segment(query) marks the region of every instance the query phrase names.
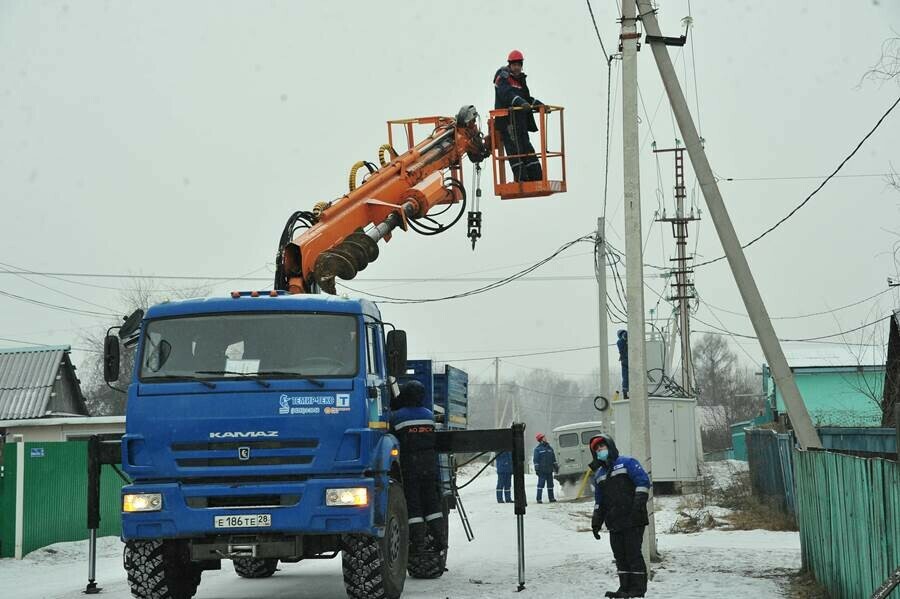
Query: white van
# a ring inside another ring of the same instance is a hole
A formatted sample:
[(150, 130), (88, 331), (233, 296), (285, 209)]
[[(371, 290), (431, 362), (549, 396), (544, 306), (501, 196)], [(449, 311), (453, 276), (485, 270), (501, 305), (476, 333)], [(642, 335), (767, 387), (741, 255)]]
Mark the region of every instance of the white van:
[(574, 484), (580, 481), (592, 460), (588, 443), (593, 436), (605, 433), (600, 422), (581, 422), (561, 426), (553, 429), (553, 446), (556, 452), (559, 471), (556, 476), (561, 484)]

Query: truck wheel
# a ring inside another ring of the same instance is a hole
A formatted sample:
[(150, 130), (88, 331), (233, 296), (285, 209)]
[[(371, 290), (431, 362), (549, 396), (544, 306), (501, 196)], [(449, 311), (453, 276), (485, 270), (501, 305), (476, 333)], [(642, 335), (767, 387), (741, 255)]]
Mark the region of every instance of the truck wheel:
[(343, 535), (342, 540), (342, 568), (347, 595), (352, 599), (397, 599), (401, 596), (405, 581), (408, 553), (408, 516), (402, 487), (392, 480), (388, 489), (388, 506), (386, 520), (385, 533), (382, 538), (359, 534)]
[(187, 543), (175, 541), (143, 540), (125, 541), (124, 565), (132, 595), (140, 599), (189, 599), (194, 596), (200, 582), (202, 570), (190, 560)]
[(233, 563), (235, 571), (240, 577), (253, 579), (266, 578), (271, 576), (276, 572), (278, 564), (278, 559), (234, 558)]
[[(445, 570), (448, 550), (444, 549), (438, 552), (429, 551), (420, 553), (410, 552), (408, 560), (408, 572), (411, 577), (421, 579), (435, 579), (441, 577)], [(441, 519), (444, 530), (444, 537), (446, 540), (449, 527), (447, 511), (445, 508), (443, 518)], [(426, 536), (426, 544), (430, 546), (434, 543), (434, 538), (429, 529)]]

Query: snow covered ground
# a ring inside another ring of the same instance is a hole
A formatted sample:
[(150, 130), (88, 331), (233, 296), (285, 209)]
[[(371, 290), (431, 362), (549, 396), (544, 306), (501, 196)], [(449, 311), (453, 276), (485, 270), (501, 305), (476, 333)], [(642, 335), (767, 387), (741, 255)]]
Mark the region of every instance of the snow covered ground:
[[(727, 594), (733, 597), (784, 597), (783, 578), (800, 567), (800, 550), (798, 533), (757, 531), (709, 531), (693, 534), (670, 534), (666, 532), (675, 520), (679, 497), (657, 498), (658, 544), (664, 561), (653, 565), (654, 576), (648, 590), (648, 597), (707, 598)], [(584, 598), (601, 596), (604, 591), (616, 587), (614, 565), (605, 530), (601, 541), (594, 540), (590, 531), (591, 502), (535, 505), (531, 500), (536, 477), (527, 477), (530, 502), (525, 522), (527, 595), (534, 597)], [(467, 543), (456, 513), (451, 514), (449, 571), (438, 581), (407, 579), (404, 598), (484, 599), (525, 596), (515, 592), (517, 576), (514, 514), (511, 505), (495, 503), (493, 470), (489, 469), (461, 493), (475, 533), (475, 541)], [(219, 572), (204, 572), (197, 599), (345, 599), (339, 559), (286, 564), (269, 580), (245, 580), (237, 577), (228, 561)], [(86, 542), (59, 544), (31, 553), (23, 561), (0, 560), (0, 587), (6, 596), (22, 599), (79, 598), (87, 580)], [(118, 539), (106, 538), (100, 540), (97, 579), (103, 590), (101, 597), (130, 598), (121, 559), (122, 547)]]

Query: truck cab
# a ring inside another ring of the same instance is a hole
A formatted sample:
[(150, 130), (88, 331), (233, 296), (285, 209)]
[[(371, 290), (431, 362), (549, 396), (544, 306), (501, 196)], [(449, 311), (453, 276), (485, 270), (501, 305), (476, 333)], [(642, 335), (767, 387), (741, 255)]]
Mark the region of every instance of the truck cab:
[(133, 482), (122, 489), (122, 523), (131, 592), (140, 597), (192, 597), (204, 569), (218, 569), (222, 559), (232, 559), (239, 575), (254, 578), (273, 574), (277, 563), (343, 555), (345, 584), (351, 597), (359, 596), (377, 580), (386, 597), (400, 597), (407, 566), (407, 519), (400, 479), (398, 441), (389, 431), (390, 407), (389, 372), (405, 372), (405, 334), (394, 330), (386, 337), (378, 308), (370, 301), (321, 296), (234, 292), (230, 297), (167, 302), (150, 308), (141, 321), (128, 397), (121, 463)]

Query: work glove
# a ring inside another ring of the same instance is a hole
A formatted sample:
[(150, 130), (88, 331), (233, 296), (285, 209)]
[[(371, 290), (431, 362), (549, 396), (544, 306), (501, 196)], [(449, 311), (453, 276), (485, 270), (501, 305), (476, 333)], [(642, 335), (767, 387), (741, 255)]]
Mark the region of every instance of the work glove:
[(553, 467), (554, 473), (558, 473), (559, 471), (559, 467), (558, 463), (555, 463)]
[(600, 532), (603, 522), (603, 515), (599, 509), (595, 509), (592, 515), (591, 523), (591, 527), (592, 533), (595, 539), (599, 540), (601, 539)]
[(603, 464), (604, 463), (595, 457), (589, 464), (589, 468), (590, 468), (592, 472), (596, 472)]

